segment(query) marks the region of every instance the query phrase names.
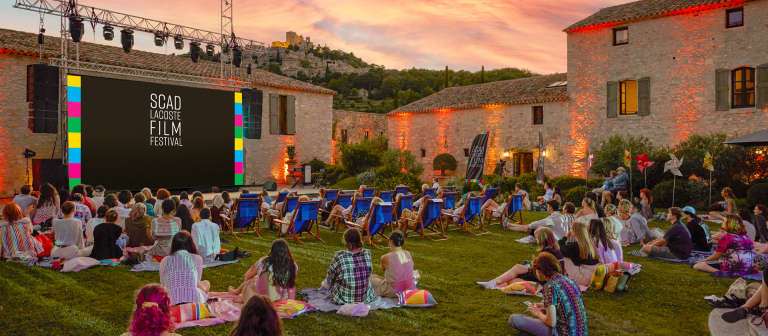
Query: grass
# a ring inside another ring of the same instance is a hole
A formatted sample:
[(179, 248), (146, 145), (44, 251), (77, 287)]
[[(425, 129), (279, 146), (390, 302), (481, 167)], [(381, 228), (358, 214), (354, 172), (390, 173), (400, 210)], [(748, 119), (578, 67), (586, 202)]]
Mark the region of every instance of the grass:
[[(287, 335), (420, 335), (502, 335), (514, 333), (506, 322), (510, 314), (526, 312), (523, 303), (531, 297), (505, 295), (499, 291), (482, 289), (473, 282), (489, 280), (536, 254), (534, 246), (513, 242), (524, 234), (504, 232), (499, 225), (494, 225), (490, 234), (475, 236), (459, 231), (449, 231), (450, 241), (432, 242), (416, 237), (407, 239), (406, 248), (411, 252), (422, 275), (420, 288), (429, 290), (439, 304), (431, 308), (407, 308), (373, 311), (365, 318), (346, 317), (333, 313), (309, 313), (283, 323)], [(160, 281), (158, 272), (130, 272), (127, 266), (97, 267), (75, 273), (62, 273), (38, 267), (25, 267), (19, 264), (0, 262), (0, 303), (3, 307), (1, 328), (4, 335), (118, 335), (126, 330), (133, 305), (135, 291), (145, 284)], [(589, 291), (584, 294), (590, 335), (634, 334), (649, 335), (708, 335), (707, 319), (711, 309), (702, 298), (708, 294), (724, 295), (733, 279), (713, 277), (693, 270), (687, 265), (630, 256), (626, 253), (639, 247), (625, 247), (625, 260), (642, 264), (643, 270), (629, 282), (629, 293), (613, 294), (602, 291)], [(323, 243), (311, 242), (304, 247), (291, 242), (292, 252), (299, 266), (297, 288), (319, 287), (334, 252), (343, 248), (341, 235), (322, 230)], [(243, 262), (204, 270), (202, 278), (211, 281), (213, 291), (226, 291), (227, 286), (239, 284), (248, 267), (268, 252), (273, 236), (273, 231), (263, 230), (264, 238), (259, 239), (252, 235), (243, 235), (225, 248), (241, 247), (254, 254)], [(232, 322), (211, 327), (180, 329), (181, 335), (225, 335), (232, 327)], [(543, 218), (545, 214), (525, 212), (525, 222)], [(373, 260), (378, 260), (387, 251), (373, 248)], [(651, 227), (669, 228), (669, 222), (652, 222)], [(374, 261), (376, 274), (383, 274)]]

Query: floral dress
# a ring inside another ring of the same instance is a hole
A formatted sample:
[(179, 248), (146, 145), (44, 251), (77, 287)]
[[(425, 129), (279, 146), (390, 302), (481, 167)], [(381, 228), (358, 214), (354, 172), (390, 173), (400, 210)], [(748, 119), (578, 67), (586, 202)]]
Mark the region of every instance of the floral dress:
[(736, 275), (740, 276), (758, 273), (758, 266), (755, 260), (754, 243), (748, 238), (746, 234), (742, 235), (728, 233), (719, 239), (717, 247), (715, 251), (723, 254), (721, 261), (721, 271), (728, 271)]

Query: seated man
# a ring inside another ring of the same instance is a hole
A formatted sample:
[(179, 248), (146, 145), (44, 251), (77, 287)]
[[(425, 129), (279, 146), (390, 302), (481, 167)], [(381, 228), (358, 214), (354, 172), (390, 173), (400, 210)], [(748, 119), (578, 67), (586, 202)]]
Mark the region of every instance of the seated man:
[(220, 229), (217, 224), (210, 221), (211, 211), (207, 208), (202, 208), (200, 212), (201, 221), (193, 224), (191, 234), (194, 242), (197, 247), (198, 254), (206, 260), (212, 259), (221, 251), (221, 244), (219, 235)]
[(421, 193), (420, 198), (413, 203), (413, 207), (416, 209), (420, 208), (424, 200), (424, 195), (427, 188), (428, 190), (429, 186), (428, 184), (423, 184), (421, 188)]
[(615, 179), (616, 175), (616, 171), (611, 171), (609, 174), (609, 178), (605, 179), (603, 183), (602, 187), (593, 189), (592, 192), (598, 194), (602, 194), (608, 187), (613, 185), (613, 180)]
[(601, 206), (604, 207), (606, 202), (611, 203), (617, 192), (621, 190), (627, 190), (629, 181), (628, 180), (628, 176), (624, 167), (618, 167), (616, 170), (617, 176), (613, 181), (613, 185), (606, 187), (606, 189), (603, 193), (603, 197)]
[(687, 206), (682, 209), (683, 213), (682, 219), (687, 223), (686, 227), (688, 228), (692, 238), (692, 249), (698, 251), (710, 251), (712, 247), (711, 234), (708, 226), (704, 223), (698, 217), (694, 208), (690, 206)]
[(554, 195), (553, 193), (552, 186), (550, 182), (545, 182), (544, 187), (545, 191), (545, 195), (537, 197), (537, 202), (533, 205), (532, 210), (537, 211), (545, 211), (546, 209), (546, 202), (547, 202), (552, 199)]
[(647, 220), (641, 214), (642, 204), (638, 203), (633, 203), (631, 210), (631, 215), (629, 219), (629, 225), (622, 230), (622, 243), (625, 245), (637, 243), (643, 244), (644, 239), (652, 239), (653, 235), (648, 227)]
[(437, 177), (433, 178), (433, 183), (432, 188), (435, 189), (436, 195), (438, 195), (440, 194), (442, 190), (441, 189), (441, 185), (440, 187), (439, 181)]
[(680, 208), (673, 207), (668, 210), (667, 219), (673, 223), (672, 227), (668, 230), (663, 237), (652, 241), (642, 247), (642, 251), (653, 257), (671, 259), (679, 259), (684, 260), (689, 258), (691, 254), (692, 239), (687, 227), (680, 222), (682, 216), (682, 212)]
[(531, 202), (529, 196), (529, 195), (526, 191), (522, 189), (522, 184), (518, 183), (516, 183), (514, 187), (515, 192), (513, 193), (516, 195), (524, 195), (523, 202), (523, 207), (526, 211), (531, 209)]
[(529, 236), (516, 240), (518, 243), (531, 243), (535, 241), (534, 232), (540, 227), (548, 227), (553, 233), (557, 241), (567, 234), (565, 218), (555, 209), (559, 209), (559, 202), (555, 200), (551, 200), (547, 202), (547, 211), (551, 214), (547, 218), (537, 221), (535, 221), (528, 225), (516, 225), (512, 224), (506, 227), (509, 230), (523, 232), (528, 232)]

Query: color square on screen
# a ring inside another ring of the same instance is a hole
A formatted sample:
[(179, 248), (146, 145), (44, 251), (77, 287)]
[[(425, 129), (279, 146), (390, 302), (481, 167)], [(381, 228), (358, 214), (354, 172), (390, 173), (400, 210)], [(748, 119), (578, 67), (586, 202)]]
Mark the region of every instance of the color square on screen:
[(243, 117), (240, 115), (235, 115), (235, 126), (238, 127), (242, 127), (243, 125)]
[(235, 92), (235, 103), (242, 103), (242, 93), (240, 92)]
[(68, 143), (70, 148), (81, 148), (81, 133), (70, 133), (72, 132), (68, 133)]
[(71, 163), (70, 161), (69, 168), (69, 175), (70, 179), (77, 178), (77, 179), (81, 178), (81, 164), (79, 163)]
[(81, 89), (80, 87), (76, 87), (68, 86), (67, 88), (68, 102), (81, 102)]
[(237, 139), (235, 139), (235, 150), (242, 150), (243, 148), (243, 139), (241, 138)]
[(67, 102), (68, 111), (68, 117), (75, 117), (80, 118), (81, 116), (81, 103), (79, 102), (73, 102), (69, 101), (71, 102)]
[(68, 121), (67, 128), (68, 126), (68, 131), (72, 133), (81, 133), (81, 118), (73, 117), (69, 116), (71, 117), (68, 117)]
[(235, 162), (244, 162), (243, 159), (243, 151), (241, 150), (235, 150)]
[(81, 184), (81, 178), (70, 178), (69, 181), (69, 188), (71, 188), (77, 185)]
[(243, 162), (236, 162), (235, 165), (235, 174), (243, 174)]
[(241, 174), (235, 174), (235, 185), (243, 185), (243, 175)]
[(241, 116), (242, 114), (242, 104), (240, 103), (235, 103), (235, 114)]
[(81, 77), (79, 76), (68, 75), (67, 78), (67, 86), (72, 87), (81, 87)]
[(75, 163), (81, 163), (81, 148), (69, 148), (68, 152), (69, 154), (69, 160), (70, 164)]
[(243, 136), (243, 128), (241, 127), (235, 127), (235, 138), (242, 138)]

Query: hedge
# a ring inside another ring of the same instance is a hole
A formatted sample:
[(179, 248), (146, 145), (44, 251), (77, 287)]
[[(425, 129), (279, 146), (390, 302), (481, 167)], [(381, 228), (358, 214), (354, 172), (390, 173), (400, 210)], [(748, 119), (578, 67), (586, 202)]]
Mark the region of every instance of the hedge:
[(756, 184), (753, 184), (749, 190), (747, 194), (747, 199), (750, 205), (753, 207), (759, 204), (768, 205), (768, 183), (760, 183)]

